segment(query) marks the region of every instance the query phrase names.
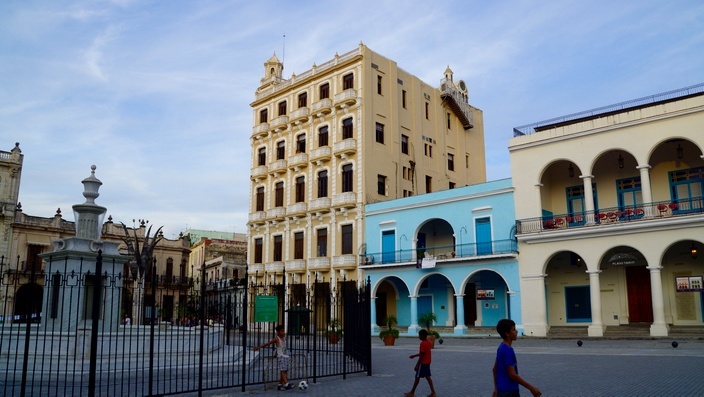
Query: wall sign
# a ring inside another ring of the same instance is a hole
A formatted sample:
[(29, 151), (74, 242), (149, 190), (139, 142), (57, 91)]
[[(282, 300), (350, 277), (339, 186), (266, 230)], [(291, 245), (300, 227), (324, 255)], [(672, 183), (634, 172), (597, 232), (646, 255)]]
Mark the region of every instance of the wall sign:
[(477, 300), (494, 300), (495, 298), (495, 293), (494, 289), (478, 289), (477, 292)]
[(278, 319), (278, 296), (271, 296), (259, 295), (255, 297), (255, 315), (254, 322), (276, 322)]
[(690, 276), (688, 277), (676, 277), (676, 292), (697, 292), (704, 290), (703, 276)]

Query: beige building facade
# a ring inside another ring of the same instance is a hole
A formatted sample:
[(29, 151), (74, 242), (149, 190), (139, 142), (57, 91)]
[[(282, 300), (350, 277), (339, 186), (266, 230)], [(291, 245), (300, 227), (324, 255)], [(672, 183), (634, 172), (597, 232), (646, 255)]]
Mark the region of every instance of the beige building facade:
[(687, 88), (517, 128), (509, 145), (515, 196), (523, 318), (526, 336), (546, 336), (554, 326), (586, 327), (590, 336), (598, 337), (617, 327), (643, 327), (652, 336), (667, 336), (674, 327), (703, 326), (704, 301), (701, 282), (704, 271), (704, 197), (704, 83)]
[(261, 282), (280, 282), (285, 272), (288, 283), (307, 284), (316, 279), (327, 282), (358, 280), (362, 276), (358, 268), (359, 255), (365, 252), (363, 210), (365, 204), (484, 182), (486, 178), (482, 111), (469, 105), (465, 81), (455, 81), (449, 67), (439, 76), (440, 86), (434, 87), (398, 67), (395, 62), (376, 53), (360, 43), (357, 48), (287, 79), (283, 79), (283, 65), (274, 54), (266, 63), (264, 76), (252, 102), (253, 124), (251, 139), (252, 159), (250, 199), (248, 265), (249, 277)]
[(19, 143), (16, 143), (14, 148), (9, 151), (0, 151), (0, 257), (4, 257), (4, 261), (9, 261), (11, 257), (10, 249), (12, 238), (12, 223), (18, 203), (19, 191), (23, 161), (23, 156), (19, 147)]

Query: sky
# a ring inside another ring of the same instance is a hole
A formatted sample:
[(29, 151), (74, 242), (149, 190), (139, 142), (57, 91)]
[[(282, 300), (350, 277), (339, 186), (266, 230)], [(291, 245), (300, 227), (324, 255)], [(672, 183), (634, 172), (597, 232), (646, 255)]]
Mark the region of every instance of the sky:
[(657, 1), (504, 1), (452, 0), (260, 1), (150, 1), (126, 0), (57, 1), (7, 0), (0, 1), (0, 151), (10, 151), (18, 141), (24, 158), (19, 199), (25, 214), (51, 218), (60, 207), (65, 220), (74, 220), (70, 206), (84, 202), (82, 180), (90, 175), (90, 165), (96, 165), (96, 175), (103, 183), (96, 203), (107, 208), (114, 221), (131, 225), (133, 219), (146, 219), (163, 229), (169, 239), (190, 228), (245, 233), (249, 207), (250, 138), (254, 119), (250, 104), (264, 72), (263, 64), (274, 52), (284, 61), (286, 78), (356, 48), (360, 42), (397, 63), (399, 67), (437, 88), (447, 65), (468, 87), (470, 104), (484, 111), (485, 144), (488, 181), (510, 177), (508, 145), (514, 127), (704, 82), (704, 2), (683, 0)]

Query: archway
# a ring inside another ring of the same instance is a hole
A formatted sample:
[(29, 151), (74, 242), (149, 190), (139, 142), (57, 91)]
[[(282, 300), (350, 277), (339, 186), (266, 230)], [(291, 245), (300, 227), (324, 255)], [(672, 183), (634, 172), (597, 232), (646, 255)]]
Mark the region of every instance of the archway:
[(499, 274), (492, 270), (481, 270), (472, 274), (465, 284), (463, 291), (464, 297), (464, 324), (468, 327), (492, 327), (496, 325), (500, 319), (506, 318), (510, 318), (510, 307), (508, 297), (508, 286), (505, 281)]

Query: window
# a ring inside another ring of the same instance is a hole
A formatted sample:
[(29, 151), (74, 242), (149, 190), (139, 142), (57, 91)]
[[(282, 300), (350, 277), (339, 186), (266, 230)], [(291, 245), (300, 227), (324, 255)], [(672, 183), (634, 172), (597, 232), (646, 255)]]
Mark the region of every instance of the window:
[(321, 84), (319, 93), (320, 99), (324, 99), (329, 98), (329, 83), (326, 83), (322, 85)]
[(424, 146), (424, 154), (427, 156), (432, 158), (433, 157), (432, 150), (432, 145), (425, 143)]
[(429, 104), (427, 101), (425, 104), (425, 117), (428, 121), (429, 119)]
[(27, 253), (25, 267), (26, 271), (30, 271), (33, 269), (36, 271), (40, 271), (42, 267), (42, 258), (38, 255), (42, 254), (43, 246), (36, 244), (28, 244), (27, 249)]
[(284, 203), (284, 183), (282, 182), (277, 182), (275, 186), (275, 206), (278, 207), (282, 207)]
[(307, 107), (307, 94), (308, 93), (304, 92), (298, 95), (298, 108), (303, 108)]
[(402, 90), (402, 106), (405, 110), (406, 108), (406, 91), (404, 90)]
[(320, 257), (326, 257), (327, 255), (327, 228), (317, 229), (317, 256)]
[(305, 153), (306, 151), (306, 136), (305, 134), (301, 134), (297, 136), (296, 145), (296, 153)]
[(448, 112), (447, 115), (447, 128), (449, 131), (450, 127), (450, 112)]
[(354, 88), (354, 76), (352, 73), (346, 74), (348, 75), (343, 76), (343, 90), (352, 89)]
[(382, 95), (382, 76), (377, 76), (377, 93), (380, 95)]
[(470, 155), (466, 154), (466, 168), (469, 169), (469, 156)]
[(273, 255), (273, 261), (282, 261), (283, 257), (283, 246), (282, 242), (283, 238), (281, 235), (276, 235), (278, 236), (274, 236)]
[(327, 197), (328, 197), (328, 172), (325, 170), (318, 172), (318, 198)]
[(379, 123), (376, 123), (376, 142), (379, 143), (383, 144), (384, 142), (384, 125)]
[(295, 183), (295, 202), (299, 203), (305, 201), (305, 176), (301, 176), (296, 178)]
[(342, 121), (343, 126), (342, 131), (342, 139), (349, 139), (353, 137), (353, 119), (351, 118), (347, 118)]
[(409, 148), (408, 143), (409, 137), (405, 135), (402, 134), (401, 137), (401, 152), (404, 154), (408, 154), (409, 152)]
[(413, 195), (411, 191), (407, 190), (404, 189), (403, 192), (403, 197), (409, 197)]
[(426, 193), (431, 193), (432, 191), (432, 178), (431, 176), (427, 176), (426, 175), (425, 180)]
[(321, 147), (328, 146), (328, 126), (324, 126), (319, 129), (318, 140), (318, 146)]
[(341, 228), (341, 254), (353, 254), (353, 225), (342, 225)]
[(351, 164), (347, 164), (342, 167), (342, 192), (353, 192), (353, 168)]
[(282, 141), (277, 142), (277, 146), (276, 157), (277, 160), (280, 160), (285, 158), (285, 141), (282, 140)]
[(454, 171), (454, 155), (450, 153), (447, 154), (447, 159), (448, 165), (447, 163), (448, 168), (448, 170), (453, 171)]
[(262, 263), (263, 259), (263, 239), (261, 238), (257, 238), (255, 239), (254, 254), (254, 263)]
[(294, 234), (294, 259), (303, 259), (304, 257), (304, 233), (302, 232), (297, 232), (295, 233)]
[(378, 194), (383, 195), (387, 194), (386, 193), (386, 176), (380, 175), (378, 175), (377, 190)]
[(172, 257), (167, 259), (166, 272), (166, 281), (167, 283), (171, 283), (173, 278), (173, 261)]
[(268, 120), (268, 109), (264, 109), (260, 111), (260, 123), (266, 123)]
[(258, 150), (258, 165), (261, 166), (266, 165), (266, 149), (267, 148), (263, 147)]
[(278, 104), (278, 115), (281, 116), (286, 115), (286, 105), (287, 105), (286, 101), (283, 101)]
[(669, 179), (671, 194), (671, 199), (677, 203), (676, 213), (682, 213), (692, 211), (697, 211), (701, 212), (702, 206), (702, 198), (704, 195), (704, 167), (695, 167), (687, 169), (669, 172)]
[(454, 189), (456, 187), (456, 183), (454, 182), (449, 182), (449, 189)]

